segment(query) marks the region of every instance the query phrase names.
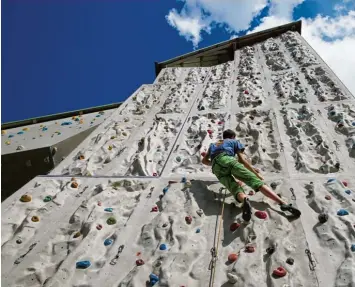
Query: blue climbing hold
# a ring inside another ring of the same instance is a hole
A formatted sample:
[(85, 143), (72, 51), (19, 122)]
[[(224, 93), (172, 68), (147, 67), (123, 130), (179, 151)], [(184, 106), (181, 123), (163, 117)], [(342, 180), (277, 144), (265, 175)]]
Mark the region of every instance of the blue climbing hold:
[(78, 261), (80, 262), (76, 262), (76, 268), (79, 269), (85, 269), (91, 266), (91, 265), (90, 261)]
[(355, 252), (355, 244), (352, 244), (351, 247), (351, 251), (354, 252)]
[(163, 188), (163, 192), (165, 195), (168, 190), (168, 187), (165, 187)]
[(166, 250), (167, 249), (167, 245), (165, 244), (161, 244), (159, 248), (161, 249), (159, 250)]
[(332, 111), (329, 113), (331, 117), (332, 116), (333, 116), (337, 113), (334, 111)]
[(351, 190), (345, 190), (345, 194), (346, 192), (349, 196), (351, 194)]
[(14, 135), (9, 135), (8, 138), (10, 138), (14, 137)]
[(107, 246), (111, 245), (113, 242), (113, 240), (111, 239), (107, 239), (104, 241), (104, 245)]
[(329, 179), (328, 179), (327, 183), (329, 183), (337, 180), (335, 178), (331, 178)]
[(151, 273), (149, 277), (150, 279), (150, 283), (152, 286), (156, 284), (159, 280), (159, 277), (156, 275), (152, 273)]
[(75, 118), (75, 121), (80, 121), (80, 118)]
[(101, 116), (100, 115), (96, 115), (97, 118)]
[(105, 208), (104, 211), (108, 212), (112, 212), (113, 210), (113, 208)]
[(63, 126), (70, 125), (73, 123), (71, 122), (63, 122), (61, 125)]
[(355, 122), (352, 122), (352, 126), (355, 126)]
[(47, 131), (49, 129), (47, 127), (43, 127), (42, 130), (43, 131)]
[(23, 131), (20, 131), (16, 134), (22, 135), (20, 134), (24, 134), (24, 132)]
[(349, 212), (348, 211), (344, 209), (340, 209), (337, 213), (337, 215), (342, 216), (349, 215)]
[(199, 227), (196, 231), (196, 233), (201, 233), (199, 232), (201, 231)]
[(182, 177), (182, 181), (180, 182), (185, 183), (186, 183), (187, 180), (186, 177)]

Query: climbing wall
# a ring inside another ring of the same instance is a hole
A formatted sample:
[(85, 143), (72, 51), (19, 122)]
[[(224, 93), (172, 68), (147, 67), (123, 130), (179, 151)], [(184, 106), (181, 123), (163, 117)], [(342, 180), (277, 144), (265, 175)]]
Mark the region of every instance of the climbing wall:
[[(353, 96), (298, 33), (288, 32), (280, 36), (236, 51), (234, 61), (211, 67), (163, 69), (153, 84), (142, 86), (116, 110), (48, 176), (38, 177), (7, 199), (2, 205), (2, 286), (299, 286), (353, 286), (355, 268), (352, 254), (355, 250), (354, 226), (355, 158), (355, 101)], [(245, 152), (252, 165), (261, 171), (267, 184), (281, 197), (301, 210), (302, 216), (296, 219), (281, 211), (276, 203), (245, 186), (244, 190), (249, 195), (254, 214), (249, 223), (243, 222), (240, 208), (231, 195), (223, 190), (208, 166), (201, 165), (201, 161), (210, 143), (219, 139), (226, 128), (232, 128), (246, 148)]]

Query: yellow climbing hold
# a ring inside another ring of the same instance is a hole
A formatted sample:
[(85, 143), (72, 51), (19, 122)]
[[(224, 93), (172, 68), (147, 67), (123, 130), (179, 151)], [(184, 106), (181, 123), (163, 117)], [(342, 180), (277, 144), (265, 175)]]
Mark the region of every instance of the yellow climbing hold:
[(108, 150), (112, 150), (114, 148), (110, 145), (109, 144)]
[(77, 238), (81, 236), (81, 232), (79, 231), (75, 233), (73, 237), (73, 238)]
[(1, 133), (2, 135), (3, 133), (3, 135), (7, 133), (6, 130), (2, 130)]
[(6, 141), (5, 143), (6, 145), (10, 145), (12, 143), (10, 141)]
[(40, 127), (43, 127), (43, 125), (40, 125)]
[(34, 216), (30, 219), (34, 222), (39, 222), (39, 220), (40, 220), (38, 216)]
[(23, 202), (30, 202), (32, 199), (33, 198), (29, 195), (25, 194), (21, 196), (20, 201)]
[(27, 127), (23, 128), (23, 131), (28, 131), (29, 129), (30, 128)]
[(83, 124), (83, 120), (82, 119), (78, 122), (81, 124)]

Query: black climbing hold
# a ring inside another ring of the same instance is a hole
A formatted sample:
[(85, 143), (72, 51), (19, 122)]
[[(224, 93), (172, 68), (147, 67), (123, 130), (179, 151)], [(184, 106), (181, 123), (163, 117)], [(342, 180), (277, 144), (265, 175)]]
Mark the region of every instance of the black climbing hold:
[(272, 189), (276, 189), (277, 187), (277, 183), (273, 182), (270, 184), (270, 185)]
[(287, 258), (286, 263), (290, 265), (293, 265), (294, 263), (294, 259), (292, 258)]
[(22, 240), (21, 239), (17, 239), (16, 242), (17, 244), (21, 244), (22, 242)]
[(335, 165), (335, 168), (339, 169), (340, 167), (340, 163), (338, 161)]
[(328, 215), (325, 213), (321, 213), (320, 215), (319, 213), (318, 219), (320, 223), (324, 223), (328, 221)]
[(275, 247), (273, 246), (269, 247), (266, 249), (266, 252), (270, 255), (274, 253), (275, 251)]

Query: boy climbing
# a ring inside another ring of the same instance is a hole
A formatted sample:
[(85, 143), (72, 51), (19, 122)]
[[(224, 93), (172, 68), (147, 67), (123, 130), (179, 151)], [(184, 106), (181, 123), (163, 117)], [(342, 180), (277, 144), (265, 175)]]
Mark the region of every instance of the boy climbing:
[[(236, 179), (241, 181), (252, 188), (256, 191), (260, 191), (265, 195), (279, 204), (282, 211), (288, 211), (298, 217), (301, 215), (300, 211), (292, 206), (291, 204), (288, 205), (263, 182), (263, 178), (246, 159), (244, 153), (244, 145), (235, 139), (236, 135), (234, 131), (228, 129), (223, 132), (223, 140), (220, 140), (216, 143), (211, 144), (206, 155), (203, 158), (202, 163), (209, 166), (212, 166), (212, 171), (218, 179), (232, 194), (239, 203), (243, 203), (243, 213), (242, 218), (246, 221), (250, 221), (252, 212), (249, 200), (243, 189), (236, 181)], [(236, 159), (236, 155), (238, 156), (238, 160)]]

